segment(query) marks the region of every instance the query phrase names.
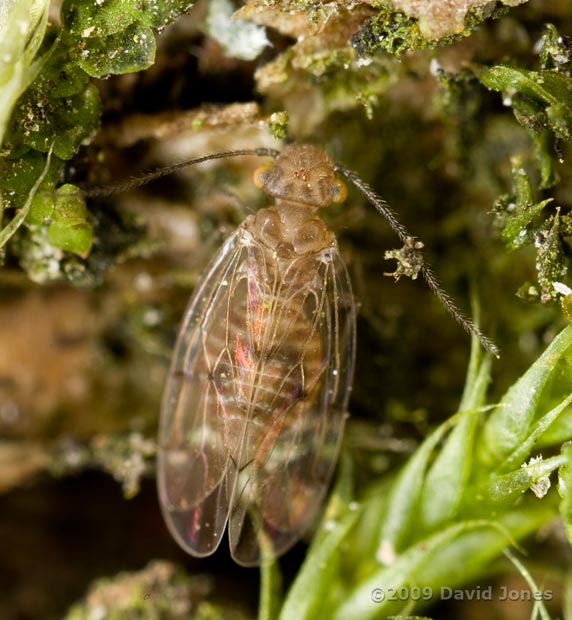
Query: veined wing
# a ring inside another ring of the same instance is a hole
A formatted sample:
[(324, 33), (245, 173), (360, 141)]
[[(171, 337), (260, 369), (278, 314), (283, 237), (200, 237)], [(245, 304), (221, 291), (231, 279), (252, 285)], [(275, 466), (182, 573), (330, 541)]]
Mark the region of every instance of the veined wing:
[(158, 483), (160, 500), (165, 519), (173, 536), (184, 549), (195, 556), (209, 555), (218, 547), (227, 521), (237, 470), (232, 454), (236, 451), (232, 444), (236, 440), (229, 432), (230, 426), (235, 426), (235, 438), (241, 437), (245, 421), (228, 419), (227, 403), (217, 391), (217, 381), (224, 380), (224, 364), (228, 356), (228, 321), (233, 305), (233, 294), (238, 282), (246, 277), (245, 268), (248, 249), (245, 244), (247, 234), (241, 226), (225, 243), (202, 278), (189, 304), (179, 333), (172, 364), (162, 403), (158, 460)]
[(230, 550), (238, 563), (249, 565), (258, 563), (261, 538), (269, 540), (276, 556), (282, 553), (298, 539), (318, 511), (335, 463), (344, 422), (353, 369), (355, 313), (348, 275), (335, 246), (318, 253), (281, 261), (256, 241), (243, 226), (225, 244), (201, 281), (187, 311), (178, 340), (163, 403), (159, 455), (159, 485), (162, 508), (171, 531), (182, 547), (196, 557), (211, 554), (219, 544), (230, 514)]
[[(251, 274), (257, 266), (256, 286), (250, 286), (248, 306), (251, 317), (262, 303), (268, 310), (262, 322), (263, 330), (251, 330), (251, 339), (260, 349), (258, 375), (273, 392), (266, 400), (266, 408), (251, 407), (237, 459), (241, 463), (236, 475), (229, 526), (229, 534), (232, 557), (242, 565), (257, 565), (261, 560), (260, 545), (267, 544), (274, 556), (279, 556), (295, 543), (316, 517), (335, 467), (345, 420), (354, 367), (355, 337), (355, 309), (349, 277), (336, 246), (319, 253), (294, 259), (281, 272), (279, 264), (259, 261), (251, 266)], [(260, 282), (274, 282), (273, 290), (260, 290)]]

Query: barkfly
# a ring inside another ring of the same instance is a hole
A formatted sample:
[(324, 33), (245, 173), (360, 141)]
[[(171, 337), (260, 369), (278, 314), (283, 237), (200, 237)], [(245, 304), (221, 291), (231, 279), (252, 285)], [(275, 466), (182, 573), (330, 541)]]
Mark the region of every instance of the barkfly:
[[(213, 554), (227, 529), (232, 557), (240, 564), (250, 566), (261, 563), (261, 544), (276, 558), (296, 543), (318, 514), (334, 470), (344, 426), (354, 370), (356, 310), (348, 273), (340, 255), (335, 236), (317, 215), (318, 210), (345, 201), (347, 191), (338, 174), (352, 182), (384, 216), (406, 247), (420, 249), (384, 201), (353, 172), (333, 162), (321, 148), (307, 144), (290, 144), (280, 152), (265, 148), (221, 153), (177, 164), (91, 195), (100, 195), (139, 185), (183, 167), (212, 159), (249, 155), (269, 156), (274, 159), (256, 170), (253, 182), (274, 200), (274, 204), (247, 217), (218, 252), (196, 288), (181, 325), (162, 404), (158, 453), (158, 482), (160, 501), (167, 525), (180, 546), (195, 557)], [(460, 311), (440, 286), (429, 267), (419, 259), (417, 268), (454, 318), (495, 354), (497, 348)]]

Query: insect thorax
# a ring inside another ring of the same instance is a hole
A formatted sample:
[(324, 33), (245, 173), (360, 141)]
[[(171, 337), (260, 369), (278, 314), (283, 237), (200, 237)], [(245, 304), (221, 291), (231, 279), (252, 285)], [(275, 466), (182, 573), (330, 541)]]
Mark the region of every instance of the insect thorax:
[(275, 206), (260, 210), (253, 218), (245, 223), (246, 229), (258, 240), (282, 258), (292, 258), (310, 253), (317, 253), (335, 244), (335, 237), (323, 220), (315, 215), (317, 209), (309, 206), (282, 200), (278, 200)]

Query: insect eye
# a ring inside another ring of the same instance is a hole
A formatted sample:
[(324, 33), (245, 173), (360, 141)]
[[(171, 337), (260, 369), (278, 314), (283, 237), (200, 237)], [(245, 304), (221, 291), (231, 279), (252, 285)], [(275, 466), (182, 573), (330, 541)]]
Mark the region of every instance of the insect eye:
[(342, 203), (346, 200), (347, 196), (347, 188), (345, 184), (340, 180), (336, 179), (332, 186), (332, 198), (334, 203), (338, 204)]
[(253, 175), (253, 181), (256, 187), (260, 189), (264, 188), (268, 179), (269, 174), (273, 167), (273, 164), (267, 163), (258, 167), (255, 171)]

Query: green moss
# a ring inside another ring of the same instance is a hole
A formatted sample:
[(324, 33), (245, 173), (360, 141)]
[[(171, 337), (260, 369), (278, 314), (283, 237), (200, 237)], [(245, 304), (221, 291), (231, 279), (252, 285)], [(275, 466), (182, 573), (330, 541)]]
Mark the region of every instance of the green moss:
[(557, 299), (559, 295), (554, 285), (565, 276), (570, 266), (567, 248), (568, 244), (567, 239), (571, 233), (567, 215), (563, 220), (558, 209), (549, 211), (547, 216), (545, 212), (554, 199), (538, 200), (536, 190), (518, 159), (513, 162), (514, 193), (500, 198), (496, 204), (496, 212), (502, 223), (502, 236), (510, 250), (517, 250), (533, 244), (536, 252), (537, 287), (527, 282), (519, 290), (519, 296), (528, 299), (539, 299), (544, 303)]
[(371, 56), (382, 50), (398, 56), (409, 50), (418, 50), (423, 49), (431, 45), (422, 35), (416, 20), (400, 12), (396, 12), (387, 7), (380, 11), (376, 17), (369, 19), (351, 39), (352, 45), (360, 56)]
[(396, 56), (400, 56), (407, 51), (415, 51), (449, 45), (471, 35), (472, 31), (485, 20), (502, 16), (507, 12), (508, 8), (491, 3), (482, 7), (475, 7), (468, 10), (465, 19), (465, 29), (458, 33), (448, 34), (437, 39), (429, 39), (424, 36), (420, 27), (418, 20), (402, 12), (394, 10), (389, 4), (383, 6), (376, 16), (368, 20), (351, 39), (352, 45), (360, 56), (371, 56), (382, 50)]
[(26, 147), (45, 153), (52, 148), (55, 155), (64, 160), (70, 159), (77, 151), (82, 141), (91, 139), (98, 127), (101, 110), (98, 88), (86, 82), (80, 92), (62, 97), (51, 94), (49, 81), (41, 77), (25, 94), (19, 101), (6, 137), (6, 147), (13, 156)]
[[(2, 197), (4, 204), (4, 208), (12, 208), (21, 205), (25, 200), (29, 193), (30, 189), (40, 175), (45, 165), (45, 161), (43, 155), (36, 151), (28, 150), (25, 154), (16, 159), (0, 158), (0, 177), (2, 188)], [(50, 169), (47, 174), (46, 179), (47, 183), (55, 183), (58, 176), (58, 172), (61, 167), (63, 162), (55, 157), (50, 165)]]
[(122, 74), (136, 72), (150, 67), (154, 61), (156, 49), (155, 39), (152, 29), (136, 21), (119, 32), (99, 37), (91, 36), (75, 47), (72, 55), (75, 61), (88, 75), (100, 78), (110, 74)]
[(81, 0), (66, 0), (62, 7), (62, 15), (65, 28), (62, 40), (69, 46), (73, 60), (88, 74), (94, 77), (102, 77), (109, 74), (119, 74), (135, 72), (149, 67), (154, 62), (156, 47), (153, 29), (163, 27), (191, 8), (195, 0), (180, 0), (173, 2), (158, 0), (109, 0), (104, 3), (92, 2)]
[(522, 124), (533, 131), (537, 131), (537, 127), (542, 127), (550, 131), (558, 139), (569, 141), (572, 137), (572, 78), (554, 70), (529, 71), (502, 65), (498, 65), (479, 71), (478, 76), (484, 85), (503, 94), (505, 105), (513, 107), (518, 120)]
[(465, 18), (465, 26), (468, 31), (472, 31), (481, 24), (488, 20), (497, 19), (505, 15), (509, 12), (509, 7), (505, 6), (503, 2), (494, 2), (485, 3), (481, 6), (468, 8)]
[(270, 116), (269, 123), (269, 128), (273, 136), (278, 140), (282, 140), (286, 138), (288, 134), (288, 114), (285, 112), (275, 112)]
[(57, 248), (77, 254), (86, 256), (89, 252), (93, 239), (93, 229), (89, 221), (85, 202), (75, 185), (63, 185), (53, 192), (45, 192), (36, 197), (30, 209), (26, 222), (31, 226), (38, 226), (45, 225), (48, 229), (48, 238), (50, 243)]
[(512, 109), (516, 119), (528, 132), (533, 142), (534, 148), (535, 169), (531, 177), (525, 170), (519, 158), (513, 160), (513, 194), (501, 197), (497, 202), (497, 213), (501, 216), (503, 229), (502, 236), (510, 249), (519, 249), (531, 245), (535, 247), (536, 257), (537, 284), (532, 285), (527, 282), (519, 288), (519, 295), (528, 298), (535, 298), (545, 303), (560, 297), (553, 285), (564, 278), (572, 267), (568, 251), (570, 238), (569, 214), (561, 215), (559, 207), (552, 207), (552, 198), (541, 196), (545, 191), (558, 183), (557, 164), (562, 158), (558, 144), (572, 141), (572, 78), (555, 66), (554, 57), (560, 58), (564, 67), (569, 61), (565, 53), (566, 42), (558, 34), (554, 26), (549, 26), (545, 35), (540, 60), (543, 67), (551, 65), (555, 68), (543, 68), (536, 71), (502, 65), (478, 69), (477, 78), (488, 88), (502, 93), (504, 105)]
[(533, 241), (536, 230), (532, 225), (534, 221), (544, 208), (550, 203), (551, 199), (538, 202), (536, 198), (536, 191), (519, 158), (514, 158), (513, 163), (514, 194), (501, 197), (496, 203), (496, 211), (503, 220), (502, 236), (510, 249), (515, 250), (523, 247)]
[(538, 282), (540, 289), (540, 298), (543, 303), (557, 299), (559, 295), (553, 284), (563, 279), (569, 271), (570, 264), (567, 255), (569, 246), (565, 238), (570, 236), (572, 232), (563, 225), (558, 211), (545, 222), (546, 228), (538, 233), (536, 237), (537, 257), (536, 265)]
[[(2, 21), (0, 25), (4, 30), (0, 39), (0, 146), (14, 106), (17, 100), (30, 84), (37, 76), (43, 64), (36, 56), (44, 38), (48, 24), (48, 17), (50, 2), (46, 0), (20, 0), (3, 7)], [(4, 35), (9, 32), (9, 36)]]
[[(90, 141), (98, 130), (102, 111), (99, 92), (88, 78), (138, 71), (151, 65), (155, 55), (155, 36), (152, 29), (162, 27), (193, 6), (190, 0), (173, 2), (157, 0), (135, 1), (112, 0), (104, 3), (81, 0), (67, 0), (61, 5), (63, 29), (47, 28), (47, 7), (37, 26), (23, 21), (26, 7), (22, 4), (11, 7), (17, 33), (23, 23), (35, 28), (33, 41), (25, 48), (25, 39), (7, 37), (6, 41), (14, 41), (12, 47), (4, 43), (0, 63), (0, 84), (11, 98), (3, 95), (4, 110), (15, 106), (6, 130), (0, 124), (3, 152), (0, 158), (0, 194), (2, 198), (2, 220), (11, 208), (19, 208), (28, 198), (45, 160), (41, 153), (53, 152), (49, 174), (41, 191), (51, 191), (65, 160), (71, 159), (82, 145)], [(28, 238), (20, 240), (17, 251), (26, 270), (35, 281), (51, 280), (63, 274), (53, 266), (66, 258), (58, 251), (87, 256), (93, 243), (93, 230), (83, 201), (69, 187), (51, 197), (46, 194), (36, 196), (24, 223), (30, 227)]]
[(161, 28), (169, 24), (182, 14), (188, 12), (194, 4), (194, 0), (107, 0), (103, 2), (91, 2), (87, 0), (65, 0), (62, 6), (62, 13), (67, 34), (76, 40), (93, 35), (97, 37), (108, 36), (119, 33), (136, 22), (155, 29)]
[(546, 32), (544, 36), (544, 40), (540, 54), (540, 61), (543, 69), (552, 69), (560, 71), (569, 71), (572, 64), (572, 39), (568, 36), (561, 35), (553, 24), (546, 24)]

